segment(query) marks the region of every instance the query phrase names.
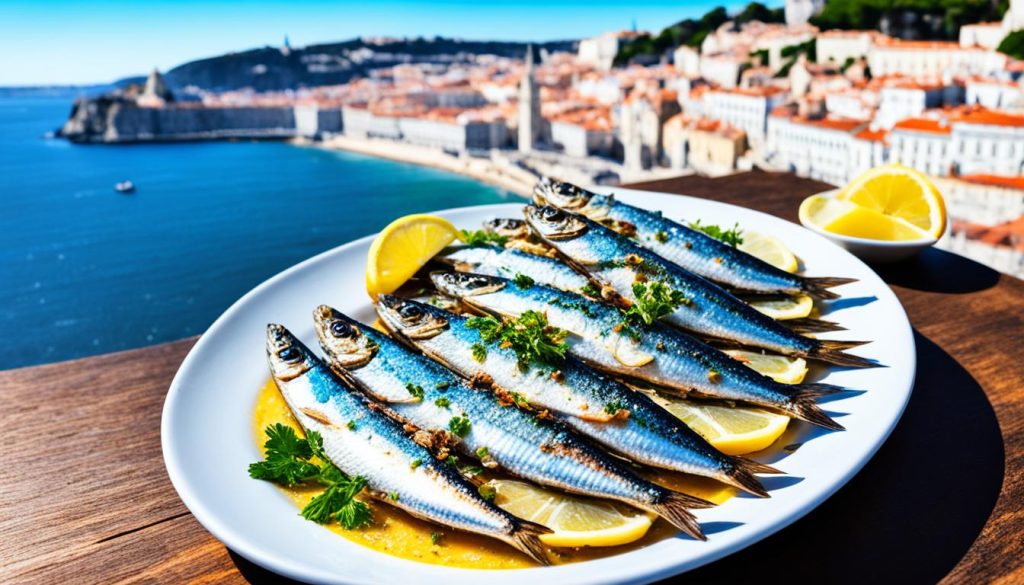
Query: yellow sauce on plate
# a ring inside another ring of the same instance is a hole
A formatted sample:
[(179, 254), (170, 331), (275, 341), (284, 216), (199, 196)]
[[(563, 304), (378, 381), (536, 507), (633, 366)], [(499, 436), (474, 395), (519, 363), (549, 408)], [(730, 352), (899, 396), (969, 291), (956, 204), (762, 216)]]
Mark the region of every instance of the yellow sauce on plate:
[[(348, 540), (374, 550), (402, 558), (441, 565), (474, 569), (509, 569), (536, 566), (533, 562), (508, 545), (493, 539), (457, 531), (417, 519), (398, 509), (376, 501), (369, 501), (373, 511), (372, 526), (355, 530), (346, 530), (335, 522), (323, 527)], [(264, 429), (269, 425), (280, 423), (293, 427), (301, 436), (302, 431), (274, 382), (270, 379), (259, 392), (253, 416), (254, 439), (261, 448), (265, 440)], [(663, 539), (675, 537), (679, 531), (659, 518), (643, 538), (626, 545), (603, 548), (550, 549), (553, 563), (561, 564), (607, 557), (641, 548)], [(713, 480), (665, 472), (648, 477), (661, 484), (718, 503), (723, 502), (734, 495), (734, 490)], [(322, 488), (278, 488), (301, 510)], [(431, 535), (436, 533), (440, 535), (435, 545)]]

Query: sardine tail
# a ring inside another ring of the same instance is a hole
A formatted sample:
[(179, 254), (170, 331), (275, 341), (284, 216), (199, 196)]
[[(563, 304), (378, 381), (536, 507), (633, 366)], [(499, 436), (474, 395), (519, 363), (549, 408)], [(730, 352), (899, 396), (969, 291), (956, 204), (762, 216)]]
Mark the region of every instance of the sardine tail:
[(693, 538), (700, 540), (708, 540), (703, 533), (696, 518), (687, 508), (694, 507), (689, 504), (695, 499), (700, 499), (678, 492), (668, 491), (661, 501), (653, 506), (653, 511), (677, 528)]
[(847, 391), (848, 389), (840, 386), (822, 383), (804, 383), (793, 385), (786, 387), (793, 390), (793, 398), (800, 400), (811, 400)]
[(733, 456), (734, 461), (743, 469), (749, 473), (754, 474), (783, 474), (784, 472), (774, 467), (745, 457), (737, 456)]
[(770, 497), (760, 480), (754, 476), (752, 472), (747, 469), (745, 461), (737, 458), (736, 464), (731, 471), (723, 477), (718, 477), (719, 480), (752, 494), (761, 497)]
[(862, 345), (869, 342), (857, 341), (818, 340), (816, 347), (806, 354), (807, 357), (841, 366), (863, 368), (881, 366), (876, 361), (847, 353), (844, 350)]
[(803, 279), (803, 291), (810, 295), (825, 300), (832, 300), (840, 297), (840, 295), (827, 289), (858, 281), (856, 279), (850, 278), (828, 277), (809, 277)]
[(832, 430), (841, 431), (846, 429), (843, 426), (835, 421), (830, 417), (816, 404), (811, 400), (798, 400), (792, 404), (788, 411), (793, 415), (800, 419), (815, 425)]
[(832, 321), (813, 318), (802, 318), (798, 319), (783, 320), (778, 322), (798, 333), (816, 333), (842, 331), (846, 330), (846, 328)]
[(550, 561), (547, 555), (546, 549), (539, 537), (540, 535), (550, 533), (551, 530), (539, 524), (520, 519), (516, 530), (512, 533), (510, 544), (540, 564), (545, 565), (550, 565)]

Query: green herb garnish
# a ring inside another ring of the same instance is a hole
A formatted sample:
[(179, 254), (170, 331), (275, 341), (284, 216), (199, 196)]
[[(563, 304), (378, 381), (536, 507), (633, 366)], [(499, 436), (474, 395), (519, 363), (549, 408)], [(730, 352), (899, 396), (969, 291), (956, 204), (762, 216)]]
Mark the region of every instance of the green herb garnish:
[(446, 381), (442, 381), (444, 382), (439, 382), (435, 384), (435, 388), (440, 391), (444, 391), (448, 389), (451, 385), (451, 383)]
[(496, 496), (496, 490), (491, 486), (487, 484), (479, 486), (478, 491), (479, 495), (486, 501), (493, 502)]
[(265, 433), (268, 438), (264, 445), (266, 453), (264, 460), (250, 465), (249, 472), (251, 477), (290, 486), (302, 483), (320, 484), (325, 487), (324, 491), (312, 499), (301, 511), (302, 517), (320, 523), (328, 523), (334, 519), (347, 529), (355, 529), (369, 524), (371, 520), (371, 510), (366, 504), (354, 498), (366, 486), (366, 480), (362, 476), (350, 477), (329, 462), (323, 450), (321, 434), (312, 430), (308, 431), (305, 439), (300, 438), (291, 427), (278, 423), (265, 428)]
[(471, 347), (472, 355), (473, 359), (481, 363), (485, 361), (487, 357), (487, 348), (483, 344), (479, 343), (474, 343)]
[(581, 293), (592, 298), (601, 298), (601, 293), (599, 288), (592, 283), (588, 283), (580, 289)]
[(350, 430), (354, 430), (357, 428), (357, 424), (354, 420), (350, 420), (346, 423), (346, 427)]
[(517, 272), (513, 280), (517, 287), (521, 289), (528, 289), (535, 284), (535, 280), (528, 276)]
[(432, 545), (437, 545), (440, 541), (442, 534), (437, 532), (431, 532), (430, 538), (431, 540)]
[(624, 313), (626, 320), (635, 325), (650, 325), (659, 319), (672, 313), (688, 300), (684, 294), (673, 289), (661, 282), (635, 282), (631, 288), (636, 301)]
[(719, 225), (703, 225), (698, 220), (689, 224), (689, 228), (700, 231), (711, 237), (719, 240), (734, 247), (743, 243), (742, 232), (738, 227), (738, 223), (734, 224), (733, 228), (729, 230), (723, 230)]
[(412, 460), (410, 464), (410, 469), (415, 469), (421, 466), (423, 462), (422, 459), (417, 458), (413, 460)]
[(448, 408), (450, 405), (450, 400), (445, 397), (439, 397), (434, 402), (436, 406), (443, 408)]
[(453, 417), (449, 420), (448, 427), (451, 432), (460, 438), (464, 438), (471, 431), (471, 423), (469, 417), (464, 414), (460, 416)]
[(514, 351), (521, 367), (525, 367), (534, 362), (549, 364), (561, 363), (568, 348), (565, 342), (567, 332), (549, 325), (545, 315), (529, 309), (509, 324), (503, 324), (493, 317), (479, 317), (471, 319), (466, 323), (467, 327), (478, 330), (483, 341), (487, 343), (499, 342), (501, 347), (508, 347)]
[(393, 501), (398, 501), (400, 498), (400, 494), (397, 492), (390, 492), (389, 494), (389, 498)]
[(625, 409), (625, 405), (620, 401), (616, 400), (606, 404), (604, 409), (606, 413), (614, 416), (620, 411)]
[(461, 238), (468, 246), (480, 246), (492, 244), (499, 246), (504, 246), (507, 242), (509, 238), (495, 233), (482, 230), (470, 231), (464, 229), (460, 231)]
[(655, 233), (653, 238), (660, 243), (665, 243), (669, 240), (669, 236), (666, 232), (662, 230)]
[(424, 391), (422, 386), (414, 384), (410, 382), (405, 384), (405, 387), (410, 395), (419, 400), (423, 400), (424, 396)]
[(475, 452), (476, 456), (481, 459), (488, 457), (489, 453), (488, 449), (485, 447), (479, 447)]

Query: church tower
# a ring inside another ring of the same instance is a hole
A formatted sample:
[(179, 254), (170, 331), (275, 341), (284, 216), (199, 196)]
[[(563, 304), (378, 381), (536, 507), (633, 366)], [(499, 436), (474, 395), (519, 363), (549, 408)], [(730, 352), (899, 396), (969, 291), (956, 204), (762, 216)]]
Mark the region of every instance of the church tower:
[(541, 133), (541, 120), (538, 88), (534, 77), (532, 45), (528, 45), (525, 61), (525, 71), (519, 87), (518, 122), (518, 148), (521, 153), (531, 153), (535, 144), (539, 140)]

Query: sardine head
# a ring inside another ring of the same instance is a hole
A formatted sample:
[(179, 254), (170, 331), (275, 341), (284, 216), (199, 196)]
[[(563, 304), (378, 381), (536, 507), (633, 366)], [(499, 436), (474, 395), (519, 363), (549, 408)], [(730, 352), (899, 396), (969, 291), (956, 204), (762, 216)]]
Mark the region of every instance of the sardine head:
[(534, 187), (534, 200), (537, 205), (549, 205), (568, 210), (577, 210), (587, 206), (594, 194), (575, 185), (549, 177), (542, 177)]
[(270, 367), (273, 376), (278, 380), (287, 381), (301, 376), (313, 366), (313, 358), (309, 350), (289, 331), (284, 326), (272, 323), (267, 326), (266, 348)]
[(582, 235), (588, 230), (588, 224), (576, 215), (556, 207), (550, 206), (539, 207), (530, 205), (523, 208), (527, 223), (544, 239), (556, 241), (573, 239)]
[(429, 305), (391, 295), (379, 295), (375, 309), (386, 327), (397, 335), (416, 340), (431, 338), (438, 334), (448, 326), (448, 320), (444, 317), (445, 312)]
[(365, 365), (371, 361), (379, 346), (376, 342), (363, 333), (360, 324), (334, 309), (325, 305), (320, 305), (314, 312), (314, 322), (320, 344), (331, 365), (347, 369), (357, 368)]
[(506, 282), (502, 279), (496, 277), (464, 272), (432, 272), (430, 277), (435, 286), (442, 292), (450, 296), (462, 299), (469, 297), (496, 292), (505, 288)]
[(529, 228), (525, 221), (511, 218), (495, 218), (484, 223), (484, 230), (490, 232), (512, 239), (526, 238), (529, 234)]

